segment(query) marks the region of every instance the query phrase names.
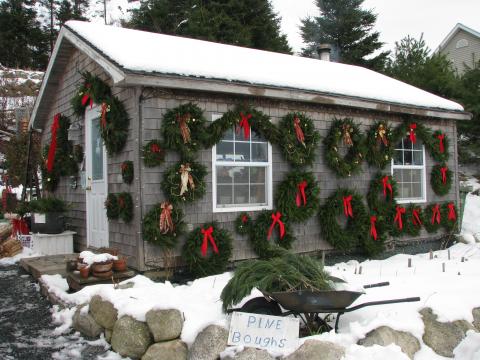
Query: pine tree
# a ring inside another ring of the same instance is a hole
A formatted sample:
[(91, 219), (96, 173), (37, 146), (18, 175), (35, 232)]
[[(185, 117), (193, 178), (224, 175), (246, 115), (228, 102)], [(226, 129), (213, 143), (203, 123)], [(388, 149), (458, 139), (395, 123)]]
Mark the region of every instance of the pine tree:
[(390, 52), (384, 52), (372, 57), (371, 55), (381, 49), (383, 43), (379, 41), (379, 33), (372, 30), (378, 16), (371, 11), (360, 8), (364, 0), (316, 0), (317, 6), (322, 14), (317, 17), (309, 17), (302, 20), (301, 31), (303, 40), (307, 45), (302, 50), (303, 56), (315, 57), (318, 45), (326, 43), (332, 45), (339, 62), (363, 66), (376, 70), (382, 70)]
[(87, 20), (83, 15), (86, 11), (88, 7), (88, 1), (81, 1), (77, 0), (73, 2), (69, 0), (62, 0), (59, 4), (56, 13), (56, 17), (57, 23), (59, 27), (63, 26), (68, 20)]

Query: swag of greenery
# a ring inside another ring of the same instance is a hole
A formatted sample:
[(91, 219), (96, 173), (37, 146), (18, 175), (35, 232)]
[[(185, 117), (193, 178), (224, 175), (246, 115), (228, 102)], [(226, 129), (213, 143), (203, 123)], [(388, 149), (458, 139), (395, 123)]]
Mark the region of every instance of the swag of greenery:
[(213, 222), (204, 224), (204, 225), (193, 230), (188, 236), (182, 250), (182, 257), (185, 261), (190, 272), (197, 277), (202, 277), (221, 273), (225, 271), (230, 257), (232, 253), (232, 239), (230, 233), (226, 230), (219, 227), (217, 223)]
[[(368, 239), (369, 233), (369, 223), (368, 214), (365, 206), (362, 201), (362, 196), (353, 190), (341, 188), (331, 195), (320, 209), (319, 216), (323, 238), (337, 249), (343, 251), (349, 251), (358, 246), (363, 246)], [(346, 228), (339, 224), (338, 219), (339, 216), (346, 217)]]
[(134, 176), (134, 171), (133, 162), (131, 161), (124, 161), (121, 165), (121, 171), (123, 183), (130, 184), (133, 182)]
[(82, 117), (87, 107), (92, 107), (97, 103), (100, 107), (99, 129), (109, 155), (117, 154), (122, 150), (128, 138), (129, 118), (123, 104), (116, 96), (112, 96), (109, 86), (98, 77), (88, 72), (81, 73), (84, 81), (77, 91), (76, 95), (72, 98), (71, 102), (74, 112), (77, 116)]
[(251, 217), (245, 212), (241, 212), (235, 221), (235, 231), (240, 235), (245, 235), (249, 234), (252, 229), (252, 225), (253, 226)]
[(374, 166), (380, 169), (384, 169), (386, 165), (390, 164), (394, 151), (395, 144), (393, 140), (393, 130), (386, 121), (376, 121), (370, 128), (367, 133), (366, 138), (367, 147), (366, 158), (369, 165)]
[(444, 164), (438, 164), (433, 167), (431, 172), (430, 181), (432, 189), (437, 195), (442, 196), (446, 195), (450, 191), (452, 183), (452, 179), (453, 175), (451, 170)]
[(293, 166), (307, 166), (312, 164), (315, 159), (315, 151), (321, 136), (318, 131), (315, 130), (315, 126), (313, 120), (306, 116), (300, 113), (290, 113), (281, 119), (279, 125), (279, 139), (282, 139), (279, 142), (284, 158)]
[(207, 170), (205, 166), (195, 162), (185, 163), (179, 162), (179, 163), (169, 168), (165, 171), (163, 180), (161, 185), (165, 195), (172, 203), (185, 202), (192, 202), (203, 197), (206, 191), (206, 186), (204, 178), (207, 174)]
[(294, 222), (303, 222), (315, 214), (318, 208), (320, 202), (319, 197), (320, 190), (314, 176), (311, 172), (300, 172), (292, 171), (287, 176), (278, 186), (276, 196), (276, 203), (278, 210), (290, 220)]
[[(347, 177), (359, 172), (361, 169), (361, 164), (366, 153), (366, 150), (364, 138), (360, 131), (359, 127), (349, 118), (343, 119), (335, 119), (324, 141), (325, 151), (325, 157), (326, 163), (335, 174), (340, 177)], [(341, 141), (348, 149), (346, 154), (343, 158), (339, 152), (339, 144)]]
[(405, 121), (396, 127), (393, 133), (393, 139), (394, 145), (398, 144), (402, 139), (408, 139), (411, 143), (416, 143), (419, 138), (429, 152), (432, 147), (432, 142), (433, 140), (431, 131), (423, 124), (410, 121)]
[(152, 140), (143, 146), (143, 157), (144, 163), (146, 167), (153, 167), (161, 165), (164, 161), (165, 156), (165, 152), (161, 143), (157, 140)]
[(185, 224), (183, 221), (183, 214), (182, 210), (167, 202), (155, 205), (146, 215), (143, 220), (143, 236), (144, 240), (156, 245), (163, 249), (170, 249), (176, 247), (178, 237), (184, 233), (185, 228)]

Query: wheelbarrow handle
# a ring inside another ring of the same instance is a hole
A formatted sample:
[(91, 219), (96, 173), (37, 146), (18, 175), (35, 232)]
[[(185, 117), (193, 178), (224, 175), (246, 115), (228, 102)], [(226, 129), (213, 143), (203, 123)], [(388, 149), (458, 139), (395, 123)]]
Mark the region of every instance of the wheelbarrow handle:
[(360, 304), (352, 307), (347, 308), (342, 312), (350, 312), (364, 307), (378, 305), (382, 305), (398, 303), (411, 302), (416, 302), (421, 300), (420, 297), (408, 297), (410, 298), (395, 299), (389, 300), (385, 300), (369, 302)]
[(365, 285), (362, 287), (365, 289), (377, 287), (389, 286), (391, 284), (388, 282), (379, 282), (381, 283), (377, 283)]

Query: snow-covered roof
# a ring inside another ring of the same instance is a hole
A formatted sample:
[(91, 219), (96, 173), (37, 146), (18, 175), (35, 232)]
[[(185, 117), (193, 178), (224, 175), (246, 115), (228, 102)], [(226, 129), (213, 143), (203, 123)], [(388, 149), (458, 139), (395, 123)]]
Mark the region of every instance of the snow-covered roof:
[(66, 27), (107, 57), (115, 64), (127, 72), (176, 75), (197, 78), (223, 80), (230, 82), (243, 83), (324, 93), (405, 105), (453, 111), (463, 111), (463, 106), (381, 74), (361, 67), (234, 46), (192, 39), (77, 21), (68, 21)]

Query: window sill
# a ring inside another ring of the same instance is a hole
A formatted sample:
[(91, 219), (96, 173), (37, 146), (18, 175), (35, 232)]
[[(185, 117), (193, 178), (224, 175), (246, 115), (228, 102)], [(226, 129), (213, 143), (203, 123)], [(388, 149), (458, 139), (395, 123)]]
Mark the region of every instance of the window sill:
[(403, 199), (405, 200), (396, 199), (398, 205), (399, 204), (418, 203), (425, 203), (428, 201), (425, 199)]
[(246, 212), (257, 211), (268, 210), (272, 210), (272, 206), (270, 205), (264, 205), (262, 206), (243, 206), (233, 207), (217, 208), (213, 208), (213, 212), (215, 213)]

